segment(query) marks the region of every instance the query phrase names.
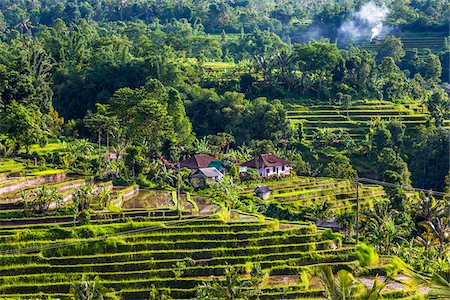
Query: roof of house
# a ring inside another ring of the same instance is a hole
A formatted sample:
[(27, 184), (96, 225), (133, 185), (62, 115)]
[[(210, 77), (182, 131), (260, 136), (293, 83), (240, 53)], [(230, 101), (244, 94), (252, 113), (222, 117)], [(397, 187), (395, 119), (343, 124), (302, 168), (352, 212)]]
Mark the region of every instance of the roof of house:
[(275, 155), (271, 154), (262, 154), (256, 159), (255, 157), (253, 160), (243, 163), (242, 166), (253, 168), (272, 167), (277, 166), (281, 166), (290, 165), (289, 162), (288, 162), (283, 159), (282, 159)]
[(223, 172), (221, 171), (226, 171), (226, 170), (223, 165), (223, 162), (220, 160), (214, 160), (209, 163), (207, 167), (210, 168), (216, 168), (218, 171)]
[(201, 168), (192, 176), (195, 177), (203, 177), (209, 178), (222, 177), (223, 175), (223, 174), (219, 172), (216, 168), (212, 167), (213, 168)]
[(271, 191), (270, 187), (266, 185), (262, 186), (260, 186), (255, 189), (255, 193), (267, 193)]
[(218, 160), (212, 156), (204, 154), (197, 154), (181, 162), (180, 163), (180, 167), (183, 168), (194, 169), (207, 168), (209, 164), (213, 161), (214, 161)]
[(335, 228), (339, 229), (343, 226), (342, 225), (334, 221), (318, 221), (317, 223), (316, 221), (316, 226), (320, 227), (329, 228)]

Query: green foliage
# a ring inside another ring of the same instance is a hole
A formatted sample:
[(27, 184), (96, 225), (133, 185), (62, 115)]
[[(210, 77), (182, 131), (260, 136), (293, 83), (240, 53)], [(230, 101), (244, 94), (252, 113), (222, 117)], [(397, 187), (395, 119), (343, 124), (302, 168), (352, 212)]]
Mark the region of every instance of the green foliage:
[(393, 59), (395, 62), (399, 62), (405, 55), (405, 52), (403, 48), (403, 43), (401, 39), (397, 37), (391, 35), (391, 36), (386, 37), (383, 41), (378, 43), (377, 46), (378, 49), (377, 58), (378, 61), (381, 62), (388, 57)]
[(90, 299), (95, 300), (118, 299), (113, 292), (106, 288), (101, 285), (97, 276), (93, 281), (88, 281), (86, 276), (83, 276), (80, 282), (72, 282), (71, 288), (73, 295), (76, 300), (86, 300)]
[(405, 186), (410, 186), (410, 173), (407, 165), (405, 161), (401, 158), (399, 154), (395, 152), (392, 148), (383, 148), (379, 155), (377, 159), (378, 173), (383, 181), (387, 181), (388, 182)]
[(1, 116), (0, 129), (5, 134), (14, 142), (17, 148), (19, 148), (24, 145), (28, 154), (32, 144), (37, 143), (44, 145), (46, 144), (45, 133), (42, 122), (42, 115), (37, 107), (28, 107), (13, 100), (2, 112)]
[(225, 270), (225, 280), (221, 281), (214, 278), (213, 283), (206, 283), (198, 287), (197, 298), (202, 299), (208, 298), (215, 299), (248, 299), (248, 297), (257, 295), (261, 293), (259, 286), (265, 273), (256, 267), (251, 274), (250, 280), (244, 280), (240, 279), (238, 272), (233, 266), (228, 266)]
[(357, 173), (353, 168), (349, 159), (345, 156), (338, 154), (339, 155), (335, 155), (330, 163), (328, 163), (324, 171), (325, 176), (336, 178), (349, 179), (353, 179), (357, 177)]
[(355, 250), (359, 262), (361, 266), (365, 267), (369, 266), (373, 266), (377, 264), (379, 258), (374, 247), (363, 243), (359, 243), (361, 244), (358, 244)]
[(441, 89), (436, 89), (432, 94), (426, 103), (429, 111), (430, 111), (431, 115), (434, 119), (436, 126), (439, 127), (443, 125), (443, 122), (446, 116), (448, 116), (450, 112), (450, 99), (448, 95)]

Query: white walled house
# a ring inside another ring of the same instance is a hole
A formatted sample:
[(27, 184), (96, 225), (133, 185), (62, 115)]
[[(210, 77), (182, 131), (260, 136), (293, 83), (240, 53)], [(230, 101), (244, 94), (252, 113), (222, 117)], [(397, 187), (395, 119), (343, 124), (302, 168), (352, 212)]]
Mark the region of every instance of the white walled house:
[(243, 167), (257, 169), (260, 176), (263, 177), (279, 176), (290, 175), (291, 168), (289, 162), (286, 161), (272, 154), (263, 154), (256, 158), (241, 165), (241, 169)]

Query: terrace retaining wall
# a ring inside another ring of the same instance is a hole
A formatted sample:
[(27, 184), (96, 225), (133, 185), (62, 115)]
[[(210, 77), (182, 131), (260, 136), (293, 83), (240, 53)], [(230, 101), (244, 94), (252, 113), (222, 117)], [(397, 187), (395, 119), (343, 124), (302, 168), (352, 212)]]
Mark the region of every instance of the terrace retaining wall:
[(20, 181), (11, 183), (0, 187), (0, 195), (17, 192), (23, 189), (28, 188), (35, 186), (51, 183), (55, 183), (63, 181), (66, 179), (67, 174), (65, 171), (60, 173), (26, 178)]

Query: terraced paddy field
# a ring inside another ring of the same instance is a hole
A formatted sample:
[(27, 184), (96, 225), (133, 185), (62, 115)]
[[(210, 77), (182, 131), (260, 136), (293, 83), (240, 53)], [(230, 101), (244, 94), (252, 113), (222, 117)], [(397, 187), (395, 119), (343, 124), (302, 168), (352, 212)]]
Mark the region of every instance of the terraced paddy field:
[[(330, 265), (334, 270), (347, 269), (367, 280), (376, 274), (383, 274), (382, 266), (390, 262), (387, 258), (369, 270), (360, 267), (354, 244), (342, 244), (340, 236), (308, 222), (293, 222), (281, 221), (259, 215), (246, 214), (236, 211), (225, 213), (216, 205), (194, 195), (184, 194), (179, 205), (173, 191), (141, 190), (136, 186), (115, 187), (109, 182), (93, 182), (93, 178), (75, 177), (56, 169), (50, 174), (39, 174), (13, 177), (18, 181), (32, 178), (28, 185), (23, 185), (11, 192), (0, 192), (0, 299), (71, 299), (70, 283), (80, 279), (83, 274), (91, 278), (98, 276), (101, 284), (112, 289), (123, 299), (147, 299), (152, 288), (169, 292), (174, 299), (191, 299), (196, 296), (198, 286), (216, 279), (223, 280), (227, 266), (234, 266), (242, 278), (248, 277), (252, 268), (259, 264), (266, 274), (259, 299), (323, 299), (324, 291), (312, 277), (310, 286), (301, 285), (300, 273), (322, 265)], [(335, 209), (346, 209), (354, 204), (351, 199), (352, 187), (350, 182), (321, 178), (292, 177), (282, 181), (268, 182), (273, 190), (273, 200), (286, 205), (316, 203), (326, 200), (335, 199)], [(90, 225), (82, 225), (70, 214), (71, 196), (76, 189), (88, 184), (93, 184), (93, 190), (104, 188), (112, 192), (111, 209), (92, 209)], [(62, 207), (58, 210), (52, 205), (46, 213), (32, 215), (24, 211), (25, 204), (33, 200), (33, 191), (44, 185), (55, 188), (63, 197)], [(382, 192), (375, 187), (364, 187), (362, 193), (368, 198), (382, 196)], [(414, 291), (400, 292), (387, 289), (385, 294), (397, 298), (410, 294)], [(256, 183), (247, 185), (241, 193), (252, 193)], [(18, 182), (7, 177), (2, 184), (12, 186)], [(19, 197), (27, 191), (29, 196), (24, 199)]]
[[(336, 214), (353, 211), (355, 208), (357, 199), (356, 186), (354, 182), (347, 180), (339, 180), (327, 178), (294, 177), (277, 181), (270, 181), (258, 184), (249, 184), (241, 193), (249, 195), (253, 194), (254, 189), (259, 185), (268, 185), (271, 190), (271, 197), (266, 200), (267, 204), (274, 203), (288, 211), (296, 212), (308, 207), (321, 204), (325, 202), (330, 203), (330, 209)], [(382, 187), (374, 185), (361, 185), (360, 183), (358, 194), (359, 203), (360, 207), (371, 207), (374, 202), (385, 198), (386, 196)]]
[[(292, 105), (287, 108), (287, 118), (294, 124), (303, 123), (304, 129), (308, 139), (311, 139), (315, 131), (319, 129), (328, 128), (336, 132), (340, 130), (343, 130), (349, 133), (351, 137), (357, 140), (364, 140), (367, 133), (369, 132), (371, 120), (378, 118), (385, 120), (397, 119), (407, 126), (407, 130), (411, 130), (425, 124), (429, 116), (425, 110), (417, 104), (407, 104), (401, 105), (380, 101), (379, 102), (357, 103), (347, 109), (342, 106), (324, 105), (314, 105), (308, 106)], [(450, 120), (445, 120), (445, 127), (450, 129)]]
[[(197, 286), (205, 282), (212, 280), (211, 276), (223, 276), (227, 264), (235, 266), (245, 276), (246, 268), (253, 263), (258, 263), (269, 272), (269, 282), (263, 289), (263, 298), (276, 297), (281, 294), (282, 287), (270, 285), (270, 276), (293, 276), (307, 266), (321, 264), (331, 264), (337, 269), (356, 267), (357, 263), (352, 247), (330, 248), (334, 241), (322, 237), (324, 232), (308, 224), (296, 225), (279, 223), (272, 220), (241, 221), (237, 220), (225, 222), (212, 216), (200, 219), (188, 217), (174, 221), (158, 221), (148, 218), (141, 222), (133, 222), (66, 229), (51, 227), (45, 229), (3, 229), (0, 233), (1, 238), (0, 248), (3, 252), (0, 261), (0, 296), (9, 298), (21, 296), (30, 297), (69, 297), (70, 281), (78, 279), (83, 274), (98, 275), (105, 286), (113, 288), (125, 299), (146, 299), (152, 286), (162, 290), (169, 290), (172, 297), (179, 299), (188, 299), (194, 297)], [(291, 287), (290, 297), (309, 296), (322, 296), (322, 290), (299, 290), (295, 280)], [(11, 250), (11, 243), (23, 250), (31, 248), (43, 248), (37, 253), (8, 254), (5, 250)], [(64, 243), (64, 247), (52, 249), (52, 245)], [(85, 236), (86, 231), (91, 232), (90, 236)], [(115, 236), (107, 239), (105, 235)]]
[[(449, 35), (447, 30), (447, 32), (404, 32), (397, 35), (402, 41), (405, 49), (409, 49), (416, 48), (420, 50), (429, 49), (435, 52), (440, 52), (445, 48), (446, 44), (446, 39)], [(355, 45), (362, 48), (367, 50), (371, 50), (375, 51), (376, 47), (376, 43), (368, 41), (360, 41), (355, 43)]]

